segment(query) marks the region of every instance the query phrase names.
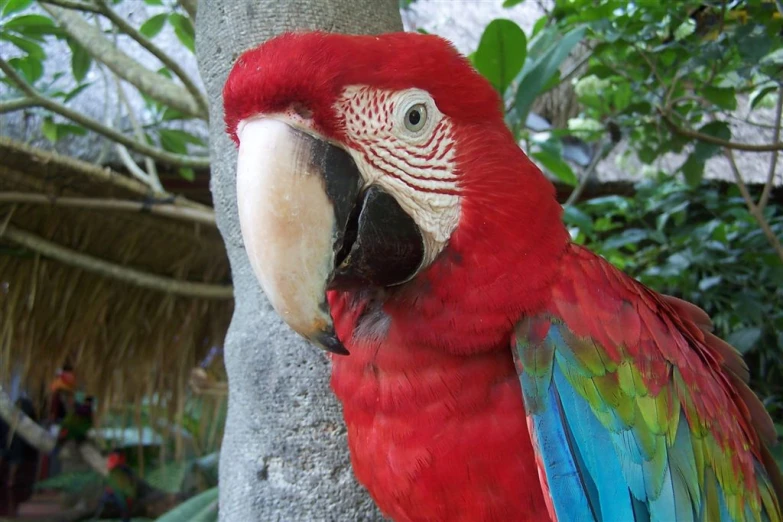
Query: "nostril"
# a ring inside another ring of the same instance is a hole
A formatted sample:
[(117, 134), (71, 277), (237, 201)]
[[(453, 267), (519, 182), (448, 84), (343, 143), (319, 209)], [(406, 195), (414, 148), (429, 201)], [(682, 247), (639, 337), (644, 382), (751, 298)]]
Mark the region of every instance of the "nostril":
[(305, 105), (299, 102), (295, 102), (292, 106), (292, 109), (296, 114), (305, 119), (311, 119), (313, 116), (313, 112)]

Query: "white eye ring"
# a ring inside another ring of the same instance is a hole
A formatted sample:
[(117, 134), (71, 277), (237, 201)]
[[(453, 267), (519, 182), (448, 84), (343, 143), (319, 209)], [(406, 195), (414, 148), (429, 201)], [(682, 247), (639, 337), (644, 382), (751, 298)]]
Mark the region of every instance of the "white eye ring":
[(404, 124), (407, 129), (412, 132), (419, 132), (424, 128), (427, 122), (427, 110), (425, 104), (421, 103), (417, 103), (406, 110), (404, 117)]

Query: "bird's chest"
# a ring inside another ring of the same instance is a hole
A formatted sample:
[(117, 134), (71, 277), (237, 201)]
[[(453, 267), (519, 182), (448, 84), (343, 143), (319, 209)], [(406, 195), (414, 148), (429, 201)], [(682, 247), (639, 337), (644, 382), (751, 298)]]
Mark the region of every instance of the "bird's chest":
[(526, 424), (522, 398), (510, 355), (494, 353), (468, 357), (443, 356), (441, 352), (393, 345), (356, 345), (349, 347), (352, 356), (336, 358), (333, 364), (332, 386), (343, 405), (353, 468), (358, 480), (367, 488), (383, 512), (397, 521), (491, 521), (548, 520)]

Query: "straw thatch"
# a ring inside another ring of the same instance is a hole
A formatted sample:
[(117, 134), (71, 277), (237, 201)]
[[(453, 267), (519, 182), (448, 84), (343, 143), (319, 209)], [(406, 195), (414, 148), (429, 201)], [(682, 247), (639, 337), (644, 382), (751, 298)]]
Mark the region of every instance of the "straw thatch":
[(43, 391), (57, 369), (68, 359), (75, 367), (83, 391), (97, 396), (104, 407), (114, 402), (138, 402), (143, 396), (164, 398), (172, 417), (181, 409), (190, 371), (213, 345), (221, 345), (233, 308), (228, 263), (211, 208), (179, 198), (172, 201), (152, 203), (147, 187), (116, 172), (64, 156), (51, 154), (0, 136), (0, 381), (8, 381), (13, 373), (21, 376), (24, 387), (34, 393)]

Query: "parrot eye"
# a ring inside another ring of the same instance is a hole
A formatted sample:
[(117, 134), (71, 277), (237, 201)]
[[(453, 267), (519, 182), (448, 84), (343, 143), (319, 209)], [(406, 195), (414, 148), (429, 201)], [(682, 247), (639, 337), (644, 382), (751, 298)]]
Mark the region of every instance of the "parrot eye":
[(404, 122), (407, 129), (412, 132), (418, 132), (425, 126), (427, 119), (427, 114), (426, 105), (418, 103), (409, 108), (405, 113)]

